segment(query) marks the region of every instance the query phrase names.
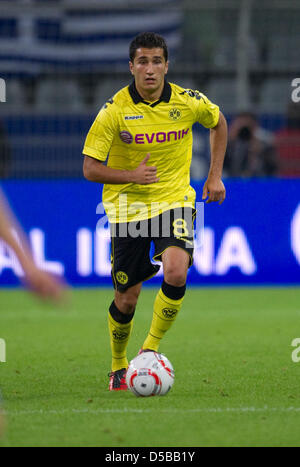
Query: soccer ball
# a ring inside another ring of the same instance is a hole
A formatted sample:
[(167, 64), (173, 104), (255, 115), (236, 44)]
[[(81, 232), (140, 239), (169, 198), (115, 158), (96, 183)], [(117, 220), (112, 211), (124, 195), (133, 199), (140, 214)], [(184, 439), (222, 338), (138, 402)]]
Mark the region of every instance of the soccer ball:
[(128, 368), (126, 376), (126, 383), (131, 392), (137, 396), (145, 397), (159, 395), (164, 395), (168, 393), (174, 382), (174, 370), (172, 365), (168, 359), (163, 355), (152, 351), (148, 351), (140, 354), (131, 361)]

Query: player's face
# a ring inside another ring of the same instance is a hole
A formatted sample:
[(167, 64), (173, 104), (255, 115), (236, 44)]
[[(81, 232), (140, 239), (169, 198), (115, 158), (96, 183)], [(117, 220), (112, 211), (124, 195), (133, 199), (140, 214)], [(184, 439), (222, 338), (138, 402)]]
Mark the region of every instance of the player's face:
[(142, 97), (147, 98), (147, 96), (151, 96), (157, 99), (160, 97), (164, 84), (164, 78), (168, 70), (168, 64), (165, 60), (162, 48), (154, 48), (150, 49), (146, 48), (138, 48), (136, 52), (133, 62), (129, 62), (130, 66), (130, 70), (135, 79), (137, 89), (142, 96)]

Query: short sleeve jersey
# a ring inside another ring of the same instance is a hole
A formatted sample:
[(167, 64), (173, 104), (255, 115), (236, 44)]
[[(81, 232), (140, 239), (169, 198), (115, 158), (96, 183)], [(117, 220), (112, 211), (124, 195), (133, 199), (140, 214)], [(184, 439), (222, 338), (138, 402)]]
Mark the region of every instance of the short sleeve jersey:
[(219, 107), (211, 102), (207, 97), (198, 91), (183, 88), (175, 84), (166, 82), (160, 99), (154, 102), (147, 102), (139, 95), (134, 82), (120, 90), (102, 107), (90, 129), (84, 145), (83, 154), (103, 162), (107, 160), (107, 166), (115, 169), (128, 170), (135, 170), (149, 152), (150, 156), (147, 165), (156, 166), (159, 181), (153, 184), (143, 185), (133, 183), (121, 184), (105, 184), (103, 191), (103, 204), (110, 222), (125, 222), (142, 220), (153, 217), (171, 208), (183, 206), (194, 207), (195, 203), (195, 191), (190, 185), (190, 167), (192, 156), (192, 126), (196, 121), (207, 128), (212, 128), (217, 125), (219, 118)]

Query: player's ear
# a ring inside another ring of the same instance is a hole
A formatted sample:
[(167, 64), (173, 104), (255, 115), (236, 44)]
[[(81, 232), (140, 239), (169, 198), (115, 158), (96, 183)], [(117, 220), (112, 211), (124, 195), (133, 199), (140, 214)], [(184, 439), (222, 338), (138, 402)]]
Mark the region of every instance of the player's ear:
[(129, 63), (129, 68), (132, 75), (134, 75), (133, 70), (133, 64), (130, 60)]
[(165, 75), (166, 75), (168, 71), (169, 61), (167, 61), (165, 67)]

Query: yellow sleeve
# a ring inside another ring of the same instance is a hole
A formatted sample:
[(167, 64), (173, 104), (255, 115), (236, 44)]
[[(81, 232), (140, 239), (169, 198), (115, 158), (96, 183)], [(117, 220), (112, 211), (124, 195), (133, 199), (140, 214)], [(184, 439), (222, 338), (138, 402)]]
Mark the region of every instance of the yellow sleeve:
[(111, 148), (112, 142), (117, 132), (117, 128), (118, 124), (115, 112), (115, 105), (112, 101), (108, 101), (102, 108), (98, 114), (87, 135), (82, 153), (84, 154), (97, 159), (101, 161), (105, 161)]
[(219, 118), (219, 107), (211, 102), (206, 96), (197, 90), (186, 89), (185, 91), (188, 96), (188, 103), (190, 108), (194, 115), (194, 122), (198, 122), (202, 125), (207, 128), (212, 128), (218, 124)]
[(200, 93), (199, 94), (201, 98), (197, 101), (198, 105), (196, 111), (196, 117), (198, 122), (202, 125), (207, 128), (211, 128), (215, 127), (218, 123), (219, 119), (219, 107), (215, 104), (210, 101), (204, 94)]

